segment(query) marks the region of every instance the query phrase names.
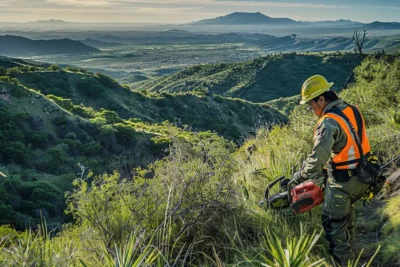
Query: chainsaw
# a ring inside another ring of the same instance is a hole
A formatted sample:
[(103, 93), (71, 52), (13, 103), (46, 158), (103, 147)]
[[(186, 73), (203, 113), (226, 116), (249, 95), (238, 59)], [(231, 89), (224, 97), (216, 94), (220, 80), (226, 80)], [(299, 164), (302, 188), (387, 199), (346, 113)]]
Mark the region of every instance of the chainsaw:
[[(322, 203), (324, 200), (323, 193), (320, 187), (312, 181), (307, 181), (292, 187), (294, 182), (284, 176), (282, 176), (271, 182), (266, 188), (265, 193), (264, 200), (260, 201), (259, 205), (262, 207), (266, 207), (274, 210), (279, 210), (289, 208), (293, 210), (294, 214), (300, 214), (308, 211)], [(269, 197), (270, 189), (279, 183), (280, 187), (279, 192)]]

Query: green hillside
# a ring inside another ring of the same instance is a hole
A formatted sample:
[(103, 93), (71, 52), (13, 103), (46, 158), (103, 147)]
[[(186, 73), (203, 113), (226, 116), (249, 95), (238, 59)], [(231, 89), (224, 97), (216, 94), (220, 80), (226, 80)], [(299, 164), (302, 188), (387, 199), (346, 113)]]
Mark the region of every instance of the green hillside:
[[(41, 212), (47, 219), (49, 224), (54, 226), (71, 219), (62, 212), (66, 208), (64, 196), (64, 192), (73, 189), (72, 181), (77, 177), (76, 173), (81, 172), (83, 167), (97, 175), (102, 173), (117, 170), (124, 176), (130, 176), (131, 168), (135, 166), (146, 166), (165, 155), (164, 149), (168, 147), (170, 140), (167, 135), (149, 131), (137, 131), (131, 122), (122, 120), (115, 112), (104, 110), (97, 111), (87, 108), (93, 115), (93, 119), (88, 119), (72, 113), (64, 108), (69, 108), (65, 101), (58, 106), (55, 96), (48, 98), (34, 90), (26, 88), (15, 79), (8, 76), (0, 76), (0, 152), (0, 169), (7, 173), (8, 177), (0, 179), (0, 191), (2, 195), (0, 202), (0, 210), (2, 214), (0, 224), (10, 224), (19, 229), (23, 229), (29, 226), (35, 228), (40, 221)], [(174, 132), (174, 126), (167, 127)]]
[(96, 48), (86, 45), (80, 42), (69, 39), (38, 40), (33, 40), (19, 36), (9, 35), (4, 36), (0, 36), (0, 54), (2, 55), (20, 57), (24, 56), (41, 55), (59, 54), (78, 53), (84, 53), (97, 52), (101, 51)]
[(333, 89), (338, 90), (355, 67), (360, 64), (361, 59), (358, 55), (352, 54), (340, 54), (296, 55), (295, 53), (263, 57), (249, 62), (241, 63), (203, 65), (192, 67), (172, 75), (157, 79), (143, 82), (134, 87), (134, 91), (181, 92), (198, 91), (245, 99), (254, 102), (264, 102), (281, 97), (288, 97), (298, 94), (304, 80), (313, 75), (318, 74), (326, 76), (335, 83)]
[[(226, 138), (237, 141), (256, 125), (267, 123), (285, 122), (286, 118), (281, 114), (267, 105), (261, 104), (254, 104), (243, 100), (226, 98), (203, 93), (155, 94), (144, 92), (140, 93), (131, 91), (110, 78), (99, 73), (95, 74), (83, 70), (70, 68), (60, 69), (54, 66), (35, 71), (22, 72), (17, 70), (12, 74), (20, 83), (29, 88), (40, 91), (43, 95), (53, 95), (66, 99), (70, 99), (73, 105), (82, 105), (98, 109), (102, 108), (116, 112), (123, 119), (133, 118), (150, 123), (160, 123), (166, 120), (179, 125), (189, 125), (193, 131), (204, 131), (208, 130), (215, 131)], [(92, 117), (84, 112), (79, 113), (78, 107), (71, 112), (78, 112), (78, 115)]]
[[(292, 266), (334, 266), (327, 253), (321, 230), (321, 207), (314, 209), (311, 217), (307, 214), (295, 216), (289, 212), (279, 212), (261, 209), (257, 202), (263, 198), (266, 184), (282, 175), (288, 177), (299, 168), (312, 146), (312, 134), (317, 120), (305, 107), (292, 104), (297, 101), (294, 97), (289, 100), (280, 99), (270, 102), (275, 106), (293, 110), (289, 117), (290, 121), (284, 125), (259, 125), (255, 133), (239, 148), (234, 143), (209, 132), (189, 132), (168, 123), (152, 124), (133, 118), (122, 118), (117, 112), (74, 103), (66, 98), (54, 95), (46, 97), (25, 87), (28, 82), (27, 76), (14, 72), (21, 80), (10, 78), (10, 70), (6, 70), (6, 75), (0, 78), (2, 87), (0, 136), (2, 142), (0, 171), (8, 176), (0, 178), (0, 204), (2, 224), (12, 224), (0, 227), (0, 265), (9, 266), (226, 266), (289, 266), (281, 261), (288, 259)], [(385, 162), (400, 154), (400, 56), (382, 56), (378, 58), (368, 57), (356, 68), (354, 83), (340, 93), (341, 98), (360, 107), (365, 119), (372, 150)], [(359, 266), (374, 258), (374, 266), (399, 266), (400, 226), (399, 192), (400, 188), (399, 163), (393, 163), (386, 174), (393, 175), (381, 195), (365, 208), (361, 202), (356, 205), (357, 222), (355, 247), (357, 255), (363, 251), (358, 262), (348, 266)], [(47, 228), (45, 222), (35, 231), (16, 232), (13, 227), (24, 220), (36, 225), (41, 211), (46, 220), (62, 213), (53, 214), (55, 204), (62, 208), (60, 187), (49, 187), (55, 176), (67, 186), (74, 179), (73, 188), (68, 187), (66, 213), (72, 221), (53, 232), (54, 224)], [(70, 132), (47, 139), (46, 154), (40, 146), (42, 137), (31, 143), (27, 139), (33, 138), (34, 126), (24, 119), (39, 112), (31, 102), (38, 96), (44, 97), (40, 103), (50, 103), (59, 111), (51, 111), (42, 104), (38, 106), (49, 117), (62, 115), (68, 119), (51, 125), (46, 132)], [(90, 170), (67, 176), (33, 172), (37, 165), (23, 165), (46, 159), (54, 161), (45, 168), (58, 170), (65, 160), (78, 160), (71, 163), (71, 167), (86, 155), (85, 167), (91, 159), (99, 158), (85, 153), (105, 153), (114, 158), (101, 161)], [(123, 168), (103, 171), (106, 164), (118, 166), (120, 162), (111, 151), (112, 140), (102, 143), (103, 134), (109, 137), (113, 135), (124, 152), (142, 153), (137, 159), (143, 159), (145, 151), (153, 146), (154, 157), (150, 164), (126, 161)], [(101, 149), (83, 150), (75, 141), (76, 154), (63, 155), (60, 151), (67, 146), (74, 147), (73, 140), (82, 142), (80, 134), (72, 135), (70, 127), (75, 119), (89, 125), (76, 128), (84, 129), (92, 141), (100, 143)], [(40, 151), (24, 163), (16, 162), (28, 151)], [(71, 99), (94, 101), (74, 89)], [(77, 80), (77, 74), (98, 81), (95, 74), (75, 73), (69, 78)], [(121, 92), (128, 97), (130, 91), (116, 88), (109, 89), (117, 95)], [(13, 162), (8, 158), (10, 147), (19, 155)], [(60, 147), (55, 152), (49, 141)], [(108, 94), (104, 93), (99, 101), (107, 99)], [(209, 101), (216, 96), (202, 96)], [(163, 158), (159, 153), (167, 147)], [(133, 111), (127, 107), (126, 116)], [(175, 97), (165, 94), (165, 99)], [(195, 96), (182, 94), (177, 97)]]
[(168, 154), (165, 150), (177, 139), (190, 143), (207, 138), (218, 140), (218, 136), (211, 132), (217, 132), (229, 139), (239, 142), (257, 125), (279, 123), (287, 120), (285, 116), (265, 104), (255, 104), (237, 99), (228, 99), (218, 96), (183, 94), (144, 95), (132, 92), (108, 77), (100, 74), (94, 74), (81, 69), (68, 68), (64, 70), (57, 67), (17, 59), (1, 58), (0, 63), (0, 140), (2, 144), (0, 148), (0, 168), (5, 167), (8, 177), (0, 180), (0, 190), (5, 190), (0, 203), (0, 211), (8, 216), (1, 217), (0, 224), (10, 224), (19, 229), (36, 226), (40, 219), (40, 213), (44, 212), (49, 224), (54, 225), (70, 220), (63, 212), (65, 208), (64, 192), (72, 189), (72, 181), (78, 177), (77, 173), (91, 172), (95, 175), (117, 171), (124, 177), (130, 177), (134, 168), (145, 167)]

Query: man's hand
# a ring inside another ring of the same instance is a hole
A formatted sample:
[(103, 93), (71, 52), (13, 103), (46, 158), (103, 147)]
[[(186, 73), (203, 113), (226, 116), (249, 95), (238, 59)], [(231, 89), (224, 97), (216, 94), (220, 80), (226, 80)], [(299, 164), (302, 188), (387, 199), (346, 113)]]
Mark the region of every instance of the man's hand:
[(306, 179), (302, 177), (301, 172), (302, 171), (297, 171), (299, 172), (294, 173), (292, 178), (292, 182), (293, 180), (296, 185), (297, 185), (301, 183)]
[(281, 181), (280, 184), (281, 188), (285, 190), (287, 190), (289, 182), (292, 180), (289, 179), (285, 179)]

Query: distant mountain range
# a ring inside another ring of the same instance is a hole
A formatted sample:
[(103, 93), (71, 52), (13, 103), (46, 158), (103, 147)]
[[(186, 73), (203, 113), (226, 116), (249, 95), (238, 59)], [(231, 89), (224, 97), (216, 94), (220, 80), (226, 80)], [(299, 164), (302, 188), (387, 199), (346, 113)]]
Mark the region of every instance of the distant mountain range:
[(96, 48), (86, 45), (78, 41), (68, 39), (48, 40), (32, 40), (27, 38), (16, 36), (8, 35), (0, 36), (0, 55), (7, 56), (28, 56), (41, 55), (56, 54), (77, 53), (81, 53), (96, 52), (101, 51)]
[(344, 20), (342, 19), (334, 21), (318, 21), (314, 22), (302, 21), (297, 21), (287, 18), (273, 18), (265, 15), (259, 12), (255, 13), (236, 12), (225, 16), (221, 16), (216, 18), (203, 20), (191, 23), (191, 25), (260, 25), (283, 26), (324, 26), (347, 25), (352, 25), (354, 26), (359, 25), (363, 25), (362, 23), (356, 22), (349, 20)]
[[(208, 34), (192, 32), (176, 29), (171, 29), (160, 32), (140, 32), (136, 31), (126, 32), (105, 32), (83, 33), (74, 33), (66, 39), (55, 38), (49, 35), (50, 40), (31, 40), (23, 37), (11, 36), (0, 36), (0, 55), (13, 56), (26, 56), (55, 54), (76, 53), (97, 52), (99, 48), (113, 47), (123, 45), (186, 45), (211, 44), (240, 43), (261, 48), (263, 51), (271, 53), (284, 52), (308, 52), (353, 50), (354, 46), (352, 38), (339, 36), (335, 37), (312, 38), (300, 37), (295, 34), (279, 37), (266, 34), (250, 33), (228, 33)], [(363, 49), (375, 51), (384, 49), (387, 52), (393, 52), (400, 49), (400, 44), (397, 37), (393, 36), (384, 37), (368, 36)], [(381, 27), (381, 24), (375, 23), (369, 27)], [(84, 40), (83, 36), (90, 37)], [(362, 28), (356, 28), (355, 29), (362, 30)], [(33, 36), (29, 38), (37, 38)]]
[(317, 21), (313, 22), (307, 21), (297, 21), (287, 18), (273, 18), (265, 15), (259, 12), (253, 13), (236, 12), (225, 16), (221, 16), (216, 18), (203, 20), (191, 23), (190, 25), (200, 26), (203, 25), (209, 25), (224, 26), (233, 25), (237, 26), (240, 25), (277, 26), (316, 27), (344, 27), (363, 28), (367, 30), (387, 30), (400, 29), (400, 22), (381, 22), (377, 21), (372, 23), (367, 24), (354, 21), (341, 19), (332, 21)]
[(225, 16), (221, 16), (213, 19), (209, 19), (203, 20), (196, 22), (191, 23), (197, 25), (203, 25), (208, 24), (214, 25), (216, 24), (223, 25), (256, 24), (282, 25), (294, 25), (302, 23), (286, 18), (272, 18), (262, 14), (258, 12), (256, 13), (252, 13), (236, 12)]
[[(230, 30), (237, 32), (251, 32), (248, 28), (238, 29), (238, 27), (251, 25), (256, 26), (273, 28), (277, 27), (281, 29), (291, 29), (296, 30), (298, 34), (300, 29), (310, 29), (314, 28), (327, 29), (352, 29), (366, 27), (371, 30), (387, 30), (400, 29), (399, 22), (375, 22), (367, 24), (345, 19), (320, 21), (298, 21), (288, 18), (275, 18), (267, 16), (259, 12), (254, 13), (242, 12), (236, 12), (230, 14), (214, 18), (197, 21), (186, 24), (171, 24), (133, 23), (94, 23), (72, 22), (54, 19), (48, 20), (40, 20), (26, 23), (6, 22), (0, 22), (0, 29), (9, 31), (26, 30), (36, 31), (37, 30), (57, 31), (62, 30), (77, 31), (88, 30), (92, 32), (97, 30), (106, 31), (124, 30), (129, 31), (158, 31), (170, 28), (179, 28), (190, 29), (196, 31), (218, 32)], [(221, 27), (220, 31), (216, 30)], [(215, 26), (211, 28), (210, 25)]]
[(376, 21), (369, 24), (364, 25), (363, 28), (363, 29), (368, 30), (389, 30), (400, 29), (400, 23), (398, 22), (382, 22)]
[(66, 22), (62, 20), (49, 19), (51, 20), (38, 20), (33, 22), (29, 22), (31, 25), (31, 23), (42, 24), (64, 24), (73, 23), (71, 22)]

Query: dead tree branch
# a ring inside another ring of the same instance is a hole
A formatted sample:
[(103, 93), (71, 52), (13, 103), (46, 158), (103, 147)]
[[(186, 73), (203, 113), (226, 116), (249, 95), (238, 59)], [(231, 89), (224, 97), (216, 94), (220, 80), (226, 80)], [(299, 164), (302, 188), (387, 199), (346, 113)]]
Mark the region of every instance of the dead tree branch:
[(362, 50), (366, 37), (366, 31), (367, 30), (363, 29), (363, 33), (357, 31), (354, 31), (352, 38), (355, 45), (355, 46), (354, 50), (359, 52), (360, 55), (363, 56)]

